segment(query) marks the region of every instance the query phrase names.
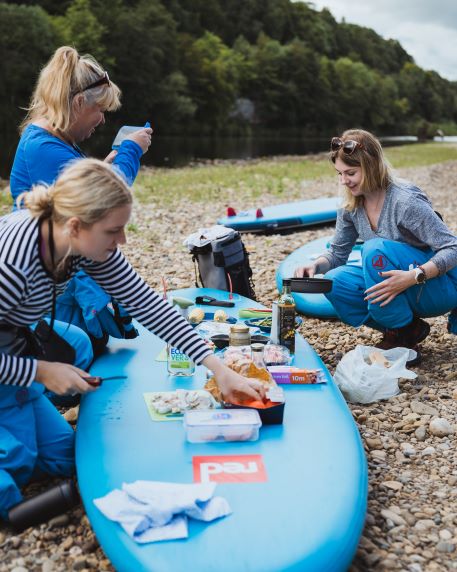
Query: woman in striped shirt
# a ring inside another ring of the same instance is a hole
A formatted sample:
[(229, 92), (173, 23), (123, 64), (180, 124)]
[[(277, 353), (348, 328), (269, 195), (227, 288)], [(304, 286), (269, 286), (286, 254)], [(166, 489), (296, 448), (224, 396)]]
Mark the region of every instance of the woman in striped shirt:
[(223, 393), (228, 400), (241, 396), (257, 399), (264, 396), (260, 383), (245, 379), (223, 365), (182, 316), (147, 285), (126, 260), (117, 246), (126, 242), (124, 230), (131, 213), (132, 195), (123, 179), (106, 163), (91, 159), (82, 159), (67, 167), (52, 187), (37, 187), (21, 197), (28, 210), (17, 211), (0, 219), (0, 514), (5, 518), (10, 507), (21, 501), (20, 486), (26, 484), (34, 473), (39, 472), (54, 475), (71, 475), (74, 469), (73, 431), (43, 394), (45, 388), (61, 395), (75, 392), (83, 394), (96, 390), (84, 380), (91, 355), (89, 337), (75, 326), (56, 330), (69, 342), (75, 353), (73, 364), (42, 359), (42, 354), (30, 345), (30, 326), (47, 313), (54, 313), (55, 300), (75, 273), (83, 269), (109, 294), (116, 297), (143, 326), (189, 355), (196, 363), (203, 364), (214, 372)]

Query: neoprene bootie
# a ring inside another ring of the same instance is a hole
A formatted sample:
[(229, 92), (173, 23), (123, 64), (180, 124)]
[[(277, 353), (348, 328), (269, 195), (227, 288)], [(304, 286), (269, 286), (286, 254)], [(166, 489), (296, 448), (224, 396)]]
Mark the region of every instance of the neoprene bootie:
[(408, 366), (416, 365), (421, 362), (422, 356), (416, 346), (426, 338), (430, 332), (430, 325), (425, 321), (417, 317), (414, 317), (413, 321), (409, 324), (400, 328), (394, 329), (386, 329), (382, 341), (376, 346), (382, 349), (386, 350), (398, 347), (403, 347), (413, 349), (417, 352), (417, 357), (407, 362)]
[(73, 480), (69, 479), (60, 483), (48, 490), (24, 501), (11, 508), (8, 513), (8, 519), (12, 527), (19, 532), (29, 527), (38, 525), (49, 520), (54, 517), (64, 513), (80, 503), (80, 498), (75, 484)]

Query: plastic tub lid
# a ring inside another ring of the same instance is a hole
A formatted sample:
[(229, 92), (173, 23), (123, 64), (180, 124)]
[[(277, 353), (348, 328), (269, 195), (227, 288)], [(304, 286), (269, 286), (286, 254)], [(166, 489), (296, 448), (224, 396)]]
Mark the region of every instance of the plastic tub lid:
[(246, 426), (259, 427), (262, 425), (259, 414), (256, 410), (244, 409), (233, 409), (229, 410), (189, 410), (184, 412), (184, 426), (189, 427), (228, 426), (237, 426), (242, 425)]

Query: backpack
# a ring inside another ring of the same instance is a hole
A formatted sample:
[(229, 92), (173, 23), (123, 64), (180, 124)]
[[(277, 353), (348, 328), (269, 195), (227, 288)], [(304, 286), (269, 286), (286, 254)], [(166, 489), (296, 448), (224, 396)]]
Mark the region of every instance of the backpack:
[[(232, 229), (220, 225), (216, 225), (208, 229), (202, 229), (186, 238), (184, 242), (192, 255), (195, 267), (195, 283), (196, 287), (200, 286), (234, 292), (255, 300), (255, 293), (252, 278), (252, 270), (249, 263), (249, 258), (239, 233)], [(200, 277), (200, 284), (197, 282)]]
[(81, 270), (71, 280), (63, 293), (57, 298), (55, 319), (76, 325), (88, 334), (91, 340), (95, 355), (99, 355), (107, 343), (109, 336), (128, 339), (137, 337), (138, 333), (132, 322), (132, 317), (91, 278)]

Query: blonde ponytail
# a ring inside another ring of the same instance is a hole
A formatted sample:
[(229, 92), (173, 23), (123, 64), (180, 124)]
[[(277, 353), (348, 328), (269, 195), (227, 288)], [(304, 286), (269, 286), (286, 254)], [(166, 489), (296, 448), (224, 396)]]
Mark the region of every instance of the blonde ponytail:
[(27, 110), (27, 114), (20, 127), (21, 133), (29, 124), (45, 117), (56, 131), (65, 135), (72, 123), (72, 104), (74, 96), (82, 92), (86, 104), (97, 104), (105, 111), (114, 111), (119, 109), (121, 92), (117, 85), (112, 82), (83, 92), (82, 90), (103, 76), (105, 72), (95, 59), (89, 55), (80, 56), (75, 48), (64, 46), (57, 49), (52, 57), (41, 71)]

